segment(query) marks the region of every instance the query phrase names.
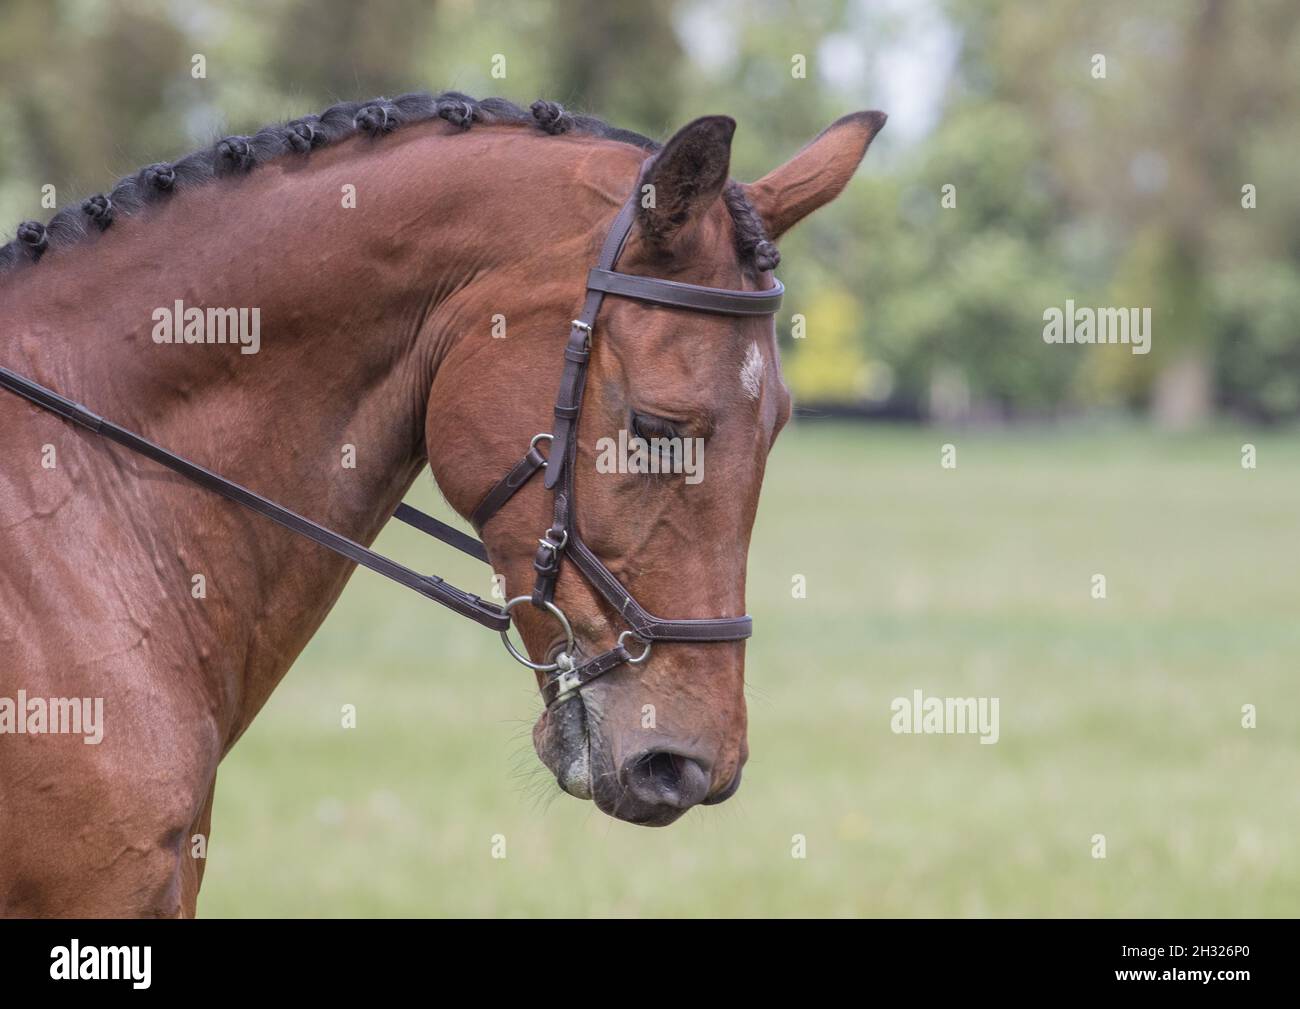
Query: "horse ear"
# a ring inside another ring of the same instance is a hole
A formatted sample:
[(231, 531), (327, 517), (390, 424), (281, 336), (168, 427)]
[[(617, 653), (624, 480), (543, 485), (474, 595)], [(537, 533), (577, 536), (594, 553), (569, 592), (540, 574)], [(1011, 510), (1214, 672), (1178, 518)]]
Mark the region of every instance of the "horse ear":
[(776, 239), (809, 214), (834, 199), (848, 183), (874, 137), (885, 124), (887, 114), (877, 111), (865, 111), (848, 115), (838, 120), (820, 134), (789, 161), (757, 181), (744, 187), (747, 196), (762, 219), (769, 238)]
[(641, 181), (639, 224), (646, 239), (659, 247), (667, 246), (693, 216), (711, 204), (720, 194), (728, 178), (731, 142), (736, 126), (735, 120), (725, 116), (710, 116), (695, 120), (677, 132), (656, 156)]

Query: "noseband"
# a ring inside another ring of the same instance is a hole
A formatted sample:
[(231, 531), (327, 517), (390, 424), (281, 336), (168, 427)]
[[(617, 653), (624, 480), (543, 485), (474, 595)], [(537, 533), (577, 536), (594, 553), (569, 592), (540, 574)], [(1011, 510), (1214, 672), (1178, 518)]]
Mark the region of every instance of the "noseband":
[[(539, 472), (545, 471), (544, 488), (554, 494), (553, 519), (540, 540), (533, 564), (537, 576), (531, 595), (514, 596), (503, 608), (453, 586), (436, 576), (422, 575), (131, 432), (31, 380), (0, 366), (0, 386), (39, 406), (169, 468), (201, 486), (276, 521), (292, 531), (501, 633), (510, 654), (523, 664), (548, 675), (541, 692), (549, 708), (611, 670), (646, 661), (655, 642), (723, 642), (747, 639), (752, 633), (751, 616), (666, 620), (647, 611), (582, 540), (575, 522), (574, 476), (577, 456), (577, 427), (598, 314), (606, 295), (662, 306), (730, 316), (767, 316), (778, 311), (784, 289), (778, 280), (772, 289), (757, 291), (720, 289), (616, 272), (615, 267), (635, 221), (641, 179), (614, 219), (588, 277), (584, 305), (571, 324), (555, 408), (553, 433), (535, 434), (525, 455), (487, 494), (469, 518), (478, 531)], [(611, 649), (579, 664), (571, 624), (553, 599), (563, 559), (567, 558), (628, 625)], [(513, 608), (528, 602), (556, 617), (565, 635), (564, 649), (549, 663), (537, 663), (514, 647), (508, 636)], [(489, 562), (483, 543), (403, 503), (394, 517), (484, 562)], [(643, 646), (635, 655), (625, 644), (634, 638)], [(541, 441), (551, 444), (546, 456), (539, 451)]]

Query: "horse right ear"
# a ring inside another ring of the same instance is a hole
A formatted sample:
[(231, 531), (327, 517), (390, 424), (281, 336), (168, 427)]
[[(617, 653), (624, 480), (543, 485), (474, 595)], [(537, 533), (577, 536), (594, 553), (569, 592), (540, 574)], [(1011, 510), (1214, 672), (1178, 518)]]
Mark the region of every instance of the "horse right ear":
[(640, 184), (638, 221), (642, 235), (649, 243), (662, 249), (667, 248), (687, 223), (717, 199), (728, 179), (731, 142), (737, 123), (727, 116), (710, 116), (695, 120), (677, 132), (655, 157)]
[(839, 195), (850, 180), (873, 138), (885, 124), (887, 114), (877, 111), (866, 111), (848, 115), (835, 122), (785, 164), (769, 173), (761, 179), (744, 187), (745, 193), (763, 221), (768, 236), (775, 240), (804, 218)]

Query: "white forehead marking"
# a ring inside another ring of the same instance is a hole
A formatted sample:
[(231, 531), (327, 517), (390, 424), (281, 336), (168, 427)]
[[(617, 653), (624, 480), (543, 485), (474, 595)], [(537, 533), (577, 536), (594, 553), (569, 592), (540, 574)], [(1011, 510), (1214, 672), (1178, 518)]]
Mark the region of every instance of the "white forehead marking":
[(743, 389), (751, 399), (758, 400), (761, 392), (764, 364), (761, 352), (755, 342), (751, 342), (741, 369), (740, 378)]

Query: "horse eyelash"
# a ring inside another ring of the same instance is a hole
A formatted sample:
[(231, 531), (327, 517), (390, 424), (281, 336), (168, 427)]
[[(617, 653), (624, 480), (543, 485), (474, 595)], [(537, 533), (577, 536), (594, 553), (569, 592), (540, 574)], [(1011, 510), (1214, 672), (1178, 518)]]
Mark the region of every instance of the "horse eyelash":
[(653, 438), (677, 438), (682, 436), (676, 424), (669, 420), (655, 415), (640, 413), (632, 410), (629, 423), (629, 429), (634, 436), (649, 440)]
[[(681, 439), (685, 438), (677, 424), (667, 419), (654, 415), (640, 413), (632, 411), (629, 420), (629, 432), (635, 437), (643, 439), (650, 445), (652, 439)], [(659, 473), (645, 473), (642, 478), (653, 481), (672, 474), (672, 466), (679, 448), (671, 444), (666, 446), (661, 446), (660, 455), (662, 461), (668, 464), (668, 469), (661, 469)]]

